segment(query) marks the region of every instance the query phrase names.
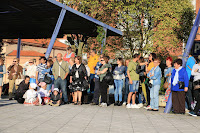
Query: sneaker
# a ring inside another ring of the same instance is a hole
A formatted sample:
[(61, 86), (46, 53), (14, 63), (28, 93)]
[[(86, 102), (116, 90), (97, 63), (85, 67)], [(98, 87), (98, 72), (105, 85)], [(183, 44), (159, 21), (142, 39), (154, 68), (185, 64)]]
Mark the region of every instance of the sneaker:
[(122, 102), (124, 103), (121, 105), (126, 106), (126, 102)]
[(103, 103), (102, 102), (101, 107), (107, 107), (107, 103)]
[(133, 105), (132, 103), (131, 108), (135, 108), (139, 109), (140, 107), (136, 104)]
[(143, 104), (141, 103), (137, 105), (141, 108), (142, 106), (143, 108)]
[(128, 103), (126, 106), (127, 109), (130, 109), (131, 107), (130, 103), (129, 105)]
[(119, 101), (118, 106), (122, 106), (122, 102), (120, 102)]
[(188, 114), (192, 116), (197, 117), (197, 114), (195, 112), (191, 111), (188, 113)]
[(143, 107), (146, 109), (150, 109), (151, 108), (149, 104), (147, 107)]
[(114, 106), (118, 106), (118, 102), (119, 103), (117, 100), (114, 104)]
[(190, 111), (189, 110), (185, 108), (185, 113), (189, 113)]

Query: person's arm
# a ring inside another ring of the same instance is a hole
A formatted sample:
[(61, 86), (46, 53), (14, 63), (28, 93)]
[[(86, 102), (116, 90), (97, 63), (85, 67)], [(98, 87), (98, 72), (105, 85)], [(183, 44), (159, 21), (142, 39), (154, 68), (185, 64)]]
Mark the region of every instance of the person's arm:
[(6, 74), (6, 68), (4, 64), (3, 67), (3, 72), (0, 72), (0, 74)]
[(160, 69), (157, 68), (154, 72), (154, 75), (150, 77), (150, 79), (155, 80), (161, 75), (161, 73)]
[(192, 70), (191, 75), (196, 76), (200, 75), (199, 71), (198, 73), (199, 70), (195, 65)]
[(55, 64), (54, 62), (52, 69), (52, 73), (55, 78)]
[(82, 64), (82, 69), (84, 74), (84, 78), (87, 79), (87, 71), (85, 66), (83, 65)]
[(184, 72), (184, 82), (185, 86), (184, 91), (187, 92), (188, 91), (189, 81), (188, 75), (186, 69)]
[(14, 65), (10, 65), (7, 69), (9, 71), (11, 71), (11, 68), (15, 66)]
[(129, 79), (129, 83), (132, 84), (133, 84), (133, 82), (130, 76), (130, 72), (131, 71), (127, 70), (127, 75)]

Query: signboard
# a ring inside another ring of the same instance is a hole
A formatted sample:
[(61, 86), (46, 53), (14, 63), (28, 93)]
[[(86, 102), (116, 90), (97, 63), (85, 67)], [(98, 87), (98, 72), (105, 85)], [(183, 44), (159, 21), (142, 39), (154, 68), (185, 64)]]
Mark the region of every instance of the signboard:
[(194, 50), (192, 50), (193, 54), (194, 55), (200, 55), (200, 41), (195, 41), (192, 49)]

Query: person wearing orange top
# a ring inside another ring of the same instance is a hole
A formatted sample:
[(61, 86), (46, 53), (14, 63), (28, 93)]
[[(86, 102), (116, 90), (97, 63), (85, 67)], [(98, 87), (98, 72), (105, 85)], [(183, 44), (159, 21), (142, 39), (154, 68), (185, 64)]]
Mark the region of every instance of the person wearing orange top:
[(91, 92), (94, 91), (94, 86), (95, 82), (94, 84), (95, 72), (95, 68), (98, 61), (99, 56), (96, 54), (96, 50), (95, 49), (91, 49), (93, 50), (90, 50), (90, 56), (88, 60), (88, 66), (90, 69), (90, 90)]
[(63, 60), (69, 62), (69, 61), (71, 57), (75, 57), (75, 55), (72, 51), (72, 48), (71, 47), (67, 47), (67, 53), (64, 55)]

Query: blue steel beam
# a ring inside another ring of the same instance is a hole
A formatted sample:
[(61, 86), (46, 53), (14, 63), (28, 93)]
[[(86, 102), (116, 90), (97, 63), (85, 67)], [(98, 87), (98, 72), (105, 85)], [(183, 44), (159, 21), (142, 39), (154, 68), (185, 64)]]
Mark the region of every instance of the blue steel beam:
[(84, 18), (85, 19), (90, 21), (98, 25), (106, 28), (111, 31), (115, 33), (117, 33), (117, 34), (122, 36), (123, 34), (123, 32), (112, 27), (108, 25), (93, 18), (78, 11), (74, 9), (67, 6), (66, 5), (54, 0), (46, 0), (48, 1), (67, 10), (67, 11), (72, 12), (72, 13)]
[(102, 41), (101, 48), (101, 55), (103, 52), (103, 46), (107, 45), (106, 44), (107, 31), (107, 28), (104, 27), (103, 29), (104, 31), (104, 37)]
[(199, 9), (195, 22), (192, 29), (190, 33), (190, 35), (187, 42), (183, 56), (183, 60), (182, 58), (183, 62), (183, 65), (181, 66), (185, 67), (187, 60), (189, 56), (189, 54), (194, 43), (194, 40), (196, 36), (198, 29), (198, 28), (200, 24), (200, 9)]
[(17, 53), (16, 59), (17, 58), (21, 59), (20, 58), (21, 45), (21, 38), (18, 38)]
[(62, 9), (59, 16), (58, 20), (53, 33), (51, 39), (51, 40), (47, 49), (46, 54), (45, 52), (45, 57), (48, 59), (50, 55), (52, 49), (56, 39), (61, 26), (66, 12), (66, 9), (62, 8)]

